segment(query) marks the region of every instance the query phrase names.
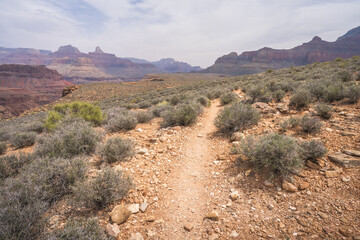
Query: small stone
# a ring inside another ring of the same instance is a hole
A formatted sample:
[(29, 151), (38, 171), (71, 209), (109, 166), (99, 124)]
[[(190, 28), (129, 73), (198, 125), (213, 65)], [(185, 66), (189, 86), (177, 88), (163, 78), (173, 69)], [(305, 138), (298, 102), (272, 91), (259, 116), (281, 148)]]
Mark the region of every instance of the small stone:
[(353, 240), (360, 240), (360, 235), (355, 235), (354, 237), (353, 235)]
[(206, 218), (213, 221), (217, 221), (219, 220), (219, 216), (217, 212), (216, 211), (212, 211), (208, 213), (205, 217)]
[(157, 138), (153, 138), (151, 139), (150, 140), (151, 143), (155, 143), (160, 140)]
[(230, 195), (230, 199), (234, 201), (236, 201), (238, 199), (239, 195), (238, 191), (233, 191)]
[(126, 207), (128, 206), (121, 205), (117, 205), (112, 211), (110, 214), (112, 221), (118, 224), (120, 224), (126, 222), (130, 215), (131, 215), (131, 211)]
[(151, 215), (147, 217), (146, 216), (146, 221), (149, 222), (154, 222), (155, 220), (155, 216)]
[(240, 235), (234, 230), (233, 230), (230, 235), (231, 238), (236, 238)]
[(347, 155), (351, 156), (360, 157), (360, 151), (354, 150), (345, 149), (341, 151)]
[(274, 187), (274, 183), (268, 180), (267, 179), (264, 183), (265, 186), (270, 187)]
[(328, 178), (335, 178), (339, 176), (339, 173), (336, 171), (332, 170), (330, 171), (326, 171), (325, 173), (325, 177)]
[(351, 182), (350, 181), (350, 177), (345, 177), (345, 176), (340, 179), (345, 183)]
[(351, 232), (350, 229), (347, 229), (343, 227), (340, 227), (339, 229), (339, 233), (345, 237), (350, 237), (351, 236)]
[(159, 138), (160, 142), (166, 142), (167, 140), (167, 138), (165, 137), (161, 137)]
[(138, 150), (137, 153), (143, 155), (147, 153), (148, 153), (148, 149), (144, 148), (142, 148)]
[(275, 207), (271, 204), (270, 203), (267, 207), (269, 210), (273, 210), (274, 208)]
[(232, 141), (230, 142), (234, 142), (243, 140), (245, 137), (246, 136), (242, 133), (238, 132), (234, 132), (231, 136), (230, 140)]
[(310, 185), (308, 182), (300, 181), (299, 184), (299, 188), (300, 190), (304, 190), (308, 188)]
[(320, 166), (310, 161), (307, 161), (306, 164), (306, 166), (312, 169), (320, 170), (322, 168)]
[(144, 131), (140, 128), (139, 128), (134, 131), (136, 132), (142, 132)]
[(193, 226), (189, 224), (185, 224), (187, 225), (184, 225), (184, 229), (189, 232), (193, 229)]
[(139, 204), (130, 204), (132, 205), (128, 205), (128, 209), (130, 210), (132, 214), (135, 214), (139, 212)]
[(217, 234), (212, 234), (211, 236), (210, 234), (209, 240), (218, 240), (219, 239), (219, 235)]
[(136, 233), (131, 234), (130, 238), (128, 239), (131, 240), (144, 240), (144, 239), (141, 233), (138, 232)]
[(328, 132), (332, 132), (334, 131), (330, 128), (326, 128), (324, 129)]
[(283, 181), (282, 186), (283, 189), (289, 192), (295, 192), (297, 191), (297, 187), (293, 185), (293, 184), (286, 181)]
[(112, 224), (108, 223), (106, 226), (106, 230), (109, 235), (116, 238), (120, 232), (120, 230), (117, 224), (116, 223)]
[(321, 218), (325, 220), (329, 218), (329, 217), (326, 213), (320, 212), (318, 214)]
[(226, 160), (226, 156), (224, 155), (218, 155), (217, 158), (217, 160)]
[(200, 134), (196, 135), (200, 138), (202, 138), (204, 136)]

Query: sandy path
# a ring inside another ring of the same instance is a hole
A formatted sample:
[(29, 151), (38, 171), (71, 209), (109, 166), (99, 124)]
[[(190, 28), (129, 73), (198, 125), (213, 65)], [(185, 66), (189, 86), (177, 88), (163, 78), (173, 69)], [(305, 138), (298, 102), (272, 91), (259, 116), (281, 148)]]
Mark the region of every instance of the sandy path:
[[(167, 231), (168, 239), (195, 239), (200, 238), (200, 230), (207, 206), (209, 195), (207, 188), (209, 183), (210, 165), (216, 158), (216, 142), (212, 139), (212, 135), (216, 130), (214, 124), (214, 120), (220, 108), (218, 101), (214, 101), (210, 107), (206, 109), (195, 130), (188, 136), (183, 145), (182, 154), (178, 157), (179, 167), (169, 175), (169, 187), (173, 188), (168, 194), (164, 196), (164, 203), (167, 208), (163, 210), (163, 216), (169, 231)], [(184, 226), (188, 226), (194, 228), (189, 232), (184, 230)]]

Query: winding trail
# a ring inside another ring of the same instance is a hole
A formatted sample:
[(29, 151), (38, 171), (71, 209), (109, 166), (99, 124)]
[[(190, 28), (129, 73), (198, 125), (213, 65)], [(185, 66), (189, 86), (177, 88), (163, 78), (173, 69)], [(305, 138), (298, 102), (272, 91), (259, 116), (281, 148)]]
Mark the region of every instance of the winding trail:
[[(166, 208), (163, 213), (164, 219), (170, 231), (167, 232), (169, 239), (195, 239), (200, 238), (200, 230), (203, 219), (206, 213), (209, 194), (207, 191), (207, 186), (210, 183), (208, 177), (211, 171), (209, 167), (216, 158), (216, 141), (212, 139), (212, 134), (217, 130), (213, 123), (220, 108), (218, 100), (213, 102), (209, 108), (206, 108), (204, 113), (193, 132), (190, 133), (184, 143), (182, 153), (178, 158), (178, 163), (181, 165), (169, 174), (169, 185), (173, 189), (168, 194), (164, 196), (164, 201)], [(184, 230), (185, 225), (192, 229), (190, 232)]]

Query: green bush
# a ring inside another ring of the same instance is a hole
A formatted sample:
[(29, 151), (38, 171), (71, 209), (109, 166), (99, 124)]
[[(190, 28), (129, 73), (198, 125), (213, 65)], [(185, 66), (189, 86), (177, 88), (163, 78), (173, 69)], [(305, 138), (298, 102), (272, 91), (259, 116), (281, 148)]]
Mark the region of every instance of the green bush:
[(163, 113), (171, 108), (171, 107), (166, 104), (166, 102), (162, 104), (158, 104), (158, 105), (153, 107), (151, 110), (154, 116), (157, 117), (161, 117), (162, 113)]
[(322, 124), (318, 118), (314, 117), (309, 117), (308, 115), (304, 115), (300, 120), (299, 123), (300, 128), (301, 126), (302, 131), (303, 131), (307, 133), (315, 133), (319, 132), (322, 126)]
[(272, 99), (271, 94), (268, 89), (263, 86), (259, 85), (257, 85), (255, 86), (250, 88), (246, 93), (251, 99), (252, 102), (263, 102), (267, 103), (271, 101)]
[(165, 127), (178, 125), (183, 126), (187, 126), (194, 123), (201, 112), (201, 106), (198, 104), (183, 104), (175, 108), (171, 109), (170, 109), (163, 113), (162, 118), (163, 116), (163, 119), (162, 126)]
[(89, 123), (81, 119), (75, 119), (69, 118), (62, 121), (55, 131), (48, 134), (42, 136), (38, 138), (38, 143), (35, 149), (35, 154), (39, 156), (46, 157), (61, 157), (70, 158), (77, 155), (87, 154), (91, 154), (96, 150), (96, 146), (101, 137), (97, 134), (94, 130)]
[(343, 85), (338, 83), (339, 84), (335, 84), (328, 86), (325, 90), (325, 94), (324, 96), (325, 100), (331, 103), (332, 102), (342, 100), (345, 96), (345, 89)]
[(222, 95), (221, 95), (220, 99), (220, 103), (223, 105), (226, 105), (232, 102), (233, 102), (238, 99), (238, 95), (236, 93), (230, 92), (231, 93), (226, 93)]
[(0, 157), (0, 180), (14, 175), (17, 174), (20, 168), (31, 161), (33, 157), (32, 155), (26, 155), (21, 153), (19, 156), (13, 154), (13, 155), (6, 156)]
[(352, 80), (352, 77), (350, 73), (346, 71), (343, 71), (339, 72), (336, 76), (336, 78), (343, 82), (348, 82)]
[(139, 111), (137, 112), (136, 113), (136, 118), (138, 123), (146, 123), (150, 121), (154, 118), (153, 112), (151, 111)]
[(23, 133), (18, 133), (12, 136), (10, 140), (12, 146), (13, 146), (18, 149), (34, 145), (36, 138), (37, 134), (33, 132), (21, 132)]
[(6, 142), (0, 142), (0, 155), (1, 155), (5, 153), (7, 149), (7, 145)]
[(251, 127), (257, 124), (260, 119), (260, 112), (254, 109), (248, 104), (244, 104), (240, 102), (236, 102), (231, 106), (224, 109), (219, 113), (215, 120), (215, 125), (221, 132), (226, 133), (230, 133), (243, 130)]
[(285, 92), (282, 90), (276, 90), (276, 91), (272, 93), (272, 98), (274, 98), (276, 102), (281, 102), (281, 101), (285, 96)]
[(332, 107), (326, 104), (320, 104), (316, 105), (315, 109), (317, 113), (317, 115), (324, 119), (330, 119), (332, 114), (332, 110), (333, 111)]
[(78, 201), (84, 202), (88, 207), (97, 207), (101, 208), (115, 201), (120, 200), (126, 195), (132, 186), (132, 182), (130, 178), (123, 175), (122, 171), (114, 171), (112, 168), (108, 168), (103, 171), (94, 179), (89, 180), (85, 181), (80, 181), (74, 186), (73, 191), (75, 199)]
[(213, 91), (209, 91), (207, 94), (207, 97), (211, 100), (213, 100), (219, 98), (223, 93), (223, 91), (221, 90), (211, 90)]
[(197, 100), (197, 102), (201, 104), (202, 106), (207, 107), (211, 105), (211, 101), (206, 97), (202, 96), (203, 97), (199, 97)]
[(326, 147), (323, 145), (321, 141), (311, 140), (312, 141), (303, 142), (300, 144), (301, 148), (300, 150), (301, 150), (300, 154), (302, 159), (307, 160), (314, 162), (318, 161), (317, 160), (325, 155), (327, 151)]
[(105, 126), (108, 132), (115, 132), (123, 130), (130, 130), (135, 128), (138, 122), (137, 117), (136, 119), (136, 114), (125, 109), (112, 109), (108, 111), (108, 120), (106, 125)]
[(303, 89), (298, 90), (296, 93), (291, 96), (290, 101), (290, 105), (295, 107), (299, 109), (305, 107), (312, 102), (312, 97), (311, 93), (307, 90)]
[(134, 145), (132, 141), (128, 139), (129, 140), (124, 140), (120, 137), (115, 137), (117, 138), (112, 138), (108, 139), (106, 143), (101, 147), (100, 153), (103, 159), (107, 161), (108, 163), (112, 163), (118, 161), (124, 161), (128, 160), (132, 157), (134, 153), (133, 149)]
[(273, 133), (268, 135), (263, 136), (258, 139), (248, 138), (242, 143), (241, 147), (241, 151), (244, 156), (248, 159), (255, 169), (269, 171), (273, 174), (279, 176), (283, 176), (287, 175), (293, 171), (303, 166), (303, 162), (299, 155), (299, 148), (298, 144), (296, 140), (290, 137), (283, 135)]
[(74, 219), (66, 223), (64, 227), (60, 229), (54, 231), (46, 238), (43, 240), (110, 240), (99, 225), (97, 218), (89, 218), (87, 219)]
[(347, 99), (348, 97), (348, 102), (351, 103), (357, 103), (360, 99), (360, 87), (359, 85), (357, 86), (352, 86), (348, 87), (346, 95)]
[(48, 130), (53, 130), (63, 118), (67, 115), (69, 115), (74, 118), (81, 118), (88, 122), (98, 125), (103, 121), (103, 116), (102, 112), (99, 107), (94, 105), (90, 103), (76, 101), (76, 102), (60, 104), (55, 105), (54, 110), (50, 111), (44, 125)]

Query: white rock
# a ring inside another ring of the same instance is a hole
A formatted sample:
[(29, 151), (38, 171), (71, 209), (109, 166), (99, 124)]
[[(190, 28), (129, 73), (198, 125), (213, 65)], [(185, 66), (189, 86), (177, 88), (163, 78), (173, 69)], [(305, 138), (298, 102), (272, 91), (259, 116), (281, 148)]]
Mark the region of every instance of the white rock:
[(130, 204), (132, 205), (128, 205), (128, 209), (130, 210), (132, 214), (135, 214), (139, 212), (139, 204)]
[(240, 235), (235, 231), (233, 230), (230, 235), (231, 238), (236, 238)]
[(144, 131), (140, 128), (139, 128), (134, 131), (138, 132), (142, 132)]

